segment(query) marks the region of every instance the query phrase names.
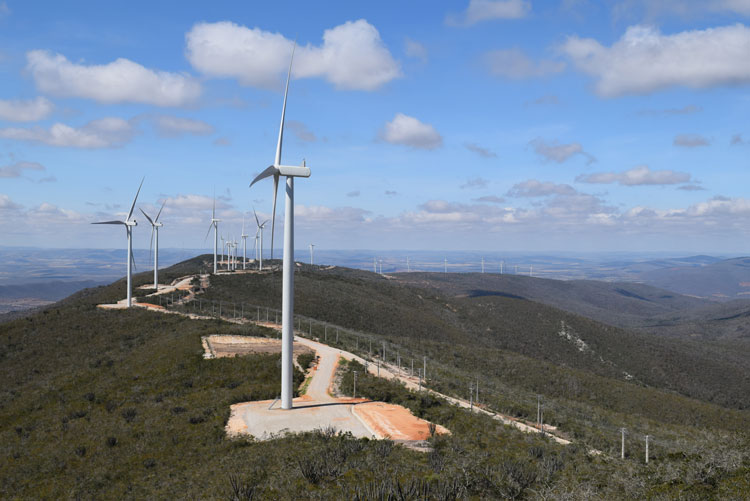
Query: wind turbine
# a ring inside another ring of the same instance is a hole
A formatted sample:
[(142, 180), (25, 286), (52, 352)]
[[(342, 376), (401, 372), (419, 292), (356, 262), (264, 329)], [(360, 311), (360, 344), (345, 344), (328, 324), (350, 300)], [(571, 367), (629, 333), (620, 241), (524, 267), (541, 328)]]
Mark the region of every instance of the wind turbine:
[(157, 214), (156, 218), (152, 220), (143, 210), (139, 208), (152, 226), (152, 231), (150, 245), (150, 250), (154, 248), (154, 290), (158, 292), (158, 234), (159, 228), (163, 226), (163, 224), (158, 222), (161, 213), (167, 200), (165, 200)]
[(242, 229), (241, 238), (243, 242), (243, 263), (242, 261), (243, 266), (242, 267), (244, 271), (246, 268), (246, 261), (247, 263), (246, 254), (246, 241), (249, 235), (245, 233), (245, 214), (243, 214), (243, 222)]
[(233, 242), (234, 253), (233, 270), (235, 270), (236, 271), (238, 263), (238, 245), (239, 243), (235, 238)]
[(127, 250), (127, 306), (132, 307), (132, 268), (135, 265), (132, 250), (132, 228), (138, 225), (136, 219), (131, 219), (136, 202), (145, 177), (144, 177), (141, 182), (128, 214), (124, 221), (114, 221), (96, 222), (91, 224), (121, 224), (126, 227), (127, 241), (128, 239)]
[(283, 265), (282, 292), (282, 336), (281, 401), (282, 409), (290, 409), (294, 406), (292, 401), (293, 393), (293, 335), (294, 263), (294, 177), (309, 177), (311, 173), (304, 160), (300, 167), (285, 166), (281, 164), (282, 143), (286, 104), (294, 52), (296, 41), (292, 53), (287, 79), (276, 153), (274, 163), (261, 173), (251, 182), (250, 187), (258, 181), (267, 177), (273, 176), (274, 190), (272, 221), (272, 254), (275, 223), (275, 211), (277, 196), (277, 192), (280, 176), (286, 176), (285, 222), (284, 227)]
[(257, 239), (259, 234), (259, 271), (262, 271), (263, 257), (263, 230), (268, 221), (267, 219), (262, 223), (260, 223), (259, 219), (253, 207), (253, 212), (255, 217), (257, 226), (256, 239)]
[(211, 224), (210, 222), (208, 231), (204, 240), (205, 241), (210, 233), (212, 226), (214, 230), (214, 241), (213, 264), (213, 273), (216, 274), (217, 272), (217, 264), (218, 230), (218, 224), (221, 220), (215, 218), (215, 195), (214, 195)]
[(313, 265), (314, 263), (314, 249), (315, 245), (314, 244), (310, 244), (309, 246), (310, 250), (310, 264)]

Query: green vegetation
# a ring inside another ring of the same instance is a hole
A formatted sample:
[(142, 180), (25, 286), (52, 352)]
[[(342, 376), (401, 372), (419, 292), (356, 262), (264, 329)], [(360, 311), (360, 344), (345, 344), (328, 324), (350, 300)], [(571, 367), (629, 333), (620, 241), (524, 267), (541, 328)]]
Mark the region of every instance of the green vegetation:
[[(454, 297), (358, 271), (304, 266), (297, 274), (297, 313), (333, 324), (328, 330), (328, 344), (336, 344), (335, 326), (342, 328), (338, 346), (367, 355), (366, 339), (387, 343), (391, 363), (397, 349), (405, 366), (409, 358), (428, 357), (428, 387), (449, 394), (467, 397), (469, 384), (480, 375), (480, 401), (482, 406), (534, 421), (537, 393), (543, 397), (545, 420), (576, 442), (565, 448), (536, 435), (527, 435), (487, 417), (461, 410), (431, 395), (409, 391), (400, 384), (365, 375), (360, 364), (343, 365), (341, 390), (350, 391), (353, 371), (358, 369), (357, 394), (403, 405), (419, 416), (447, 427), (453, 433), (431, 439), (432, 453), (415, 453), (389, 441), (358, 440), (329, 430), (282, 437), (270, 442), (226, 438), (224, 430), (231, 403), (275, 397), (279, 384), (279, 357), (266, 355), (204, 360), (200, 337), (211, 334), (244, 334), (277, 337), (273, 330), (215, 320), (195, 320), (143, 310), (100, 310), (94, 305), (124, 298), (124, 281), (81, 292), (41, 312), (0, 324), (0, 451), (6, 459), (0, 466), (0, 498), (88, 498), (383, 499), (407, 496), (429, 499), (477, 498), (526, 499), (631, 498), (738, 499), (750, 492), (750, 415), (708, 402), (733, 402), (748, 380), (725, 379), (722, 395), (700, 399), (700, 388), (717, 389), (709, 371), (707, 384), (695, 372), (713, 364), (715, 353), (690, 355), (683, 344), (672, 346), (665, 340), (634, 348), (646, 338), (526, 300), (498, 296)], [(198, 296), (203, 300), (240, 301), (273, 308), (280, 297), (280, 273), (211, 277), (211, 288)], [(160, 272), (166, 281), (194, 273), (208, 264), (204, 255)], [(558, 334), (561, 321), (607, 362), (574, 348)], [(619, 460), (619, 427), (628, 428), (627, 458)], [(643, 436), (652, 435), (650, 465), (644, 465)], [(150, 281), (149, 272), (136, 275), (136, 285)], [(313, 336), (324, 338), (322, 324), (313, 324)], [(299, 366), (308, 367), (312, 356), (300, 355)], [(624, 380), (623, 371), (633, 370), (634, 380)], [(679, 378), (679, 388), (670, 388), (670, 378)], [(304, 376), (295, 370), (298, 386)], [(605, 453), (590, 455), (590, 447)]]

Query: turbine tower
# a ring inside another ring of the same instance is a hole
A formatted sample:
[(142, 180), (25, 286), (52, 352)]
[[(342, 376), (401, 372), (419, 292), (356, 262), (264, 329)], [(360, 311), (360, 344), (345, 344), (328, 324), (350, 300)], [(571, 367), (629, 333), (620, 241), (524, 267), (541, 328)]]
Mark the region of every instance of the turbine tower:
[(259, 235), (259, 271), (262, 271), (263, 257), (263, 230), (268, 221), (267, 219), (262, 223), (260, 223), (259, 219), (253, 207), (253, 212), (255, 217), (257, 226), (256, 237), (256, 244)]
[(152, 220), (143, 210), (139, 208), (151, 225), (152, 229), (150, 245), (150, 253), (153, 248), (154, 250), (154, 290), (158, 292), (158, 249), (159, 251), (158, 242), (158, 234), (159, 228), (163, 226), (163, 224), (158, 222), (161, 213), (167, 200), (165, 200), (157, 214), (156, 218)]
[(282, 356), (281, 379), (281, 409), (291, 409), (293, 405), (293, 342), (294, 256), (294, 177), (309, 177), (311, 173), (303, 161), (300, 167), (285, 166), (281, 164), (282, 143), (286, 104), (294, 52), (296, 41), (292, 52), (286, 85), (276, 153), (274, 163), (261, 173), (252, 181), (251, 186), (261, 179), (272, 176), (274, 181), (274, 191), (272, 221), (272, 253), (275, 224), (275, 211), (277, 196), (277, 192), (280, 176), (286, 176), (286, 186), (283, 259), (282, 298)]
[(243, 266), (242, 267), (244, 271), (246, 268), (246, 250), (247, 244), (246, 246), (246, 241), (249, 235), (245, 233), (245, 214), (243, 214), (243, 222), (242, 229), (241, 238), (243, 242), (243, 263), (242, 261)]
[(213, 226), (214, 232), (214, 241), (213, 264), (213, 274), (217, 274), (217, 262), (218, 240), (218, 223), (222, 220), (216, 219), (215, 214), (215, 193), (214, 195), (212, 213), (212, 217), (211, 222), (204, 241), (207, 239)]
[(135, 265), (132, 250), (132, 228), (138, 225), (136, 219), (131, 219), (137, 199), (145, 177), (144, 177), (141, 182), (128, 214), (124, 221), (114, 221), (96, 222), (91, 224), (122, 224), (126, 227), (127, 241), (127, 306), (132, 307), (132, 269)]
[(314, 263), (314, 249), (315, 245), (313, 244), (309, 244), (310, 252), (310, 264), (313, 265)]

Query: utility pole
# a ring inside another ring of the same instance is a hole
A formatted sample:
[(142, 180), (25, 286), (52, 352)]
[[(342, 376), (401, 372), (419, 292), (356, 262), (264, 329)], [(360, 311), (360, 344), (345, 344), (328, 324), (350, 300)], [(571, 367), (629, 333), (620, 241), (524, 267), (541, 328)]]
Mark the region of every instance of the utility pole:
[(382, 357), (384, 364), (386, 360), (386, 345), (385, 341), (383, 341), (383, 344)]
[(356, 398), (356, 389), (357, 375), (357, 371), (353, 371), (353, 398)]
[(324, 342), (327, 342), (327, 324), (325, 324), (324, 329)]
[(411, 362), (411, 367), (410, 376), (412, 376), (413, 378), (414, 372), (414, 360), (412, 357)]
[(423, 376), (426, 381), (426, 356), (424, 356), (423, 359)]
[(401, 353), (397, 352), (397, 369), (400, 373), (401, 367), (400, 358), (400, 354)]
[(479, 378), (477, 377), (476, 383), (476, 387), (475, 389), (476, 393), (475, 400), (476, 404), (479, 405)]
[(539, 394), (537, 397), (537, 426), (540, 430), (541, 428), (541, 397)]
[(649, 435), (646, 435), (645, 438), (645, 463), (648, 464), (649, 460)]
[(473, 388), (472, 383), (469, 383), (470, 401), (470, 412), (473, 412)]
[(419, 383), (418, 391), (421, 391), (422, 387), (422, 374), (421, 369), (418, 369)]
[(338, 345), (339, 339), (339, 329), (337, 326), (336, 331), (336, 342)]
[(380, 360), (378, 360), (377, 363), (377, 376), (380, 377)]
[(623, 428), (621, 428), (621, 459), (625, 459), (625, 436), (626, 430), (623, 426)]

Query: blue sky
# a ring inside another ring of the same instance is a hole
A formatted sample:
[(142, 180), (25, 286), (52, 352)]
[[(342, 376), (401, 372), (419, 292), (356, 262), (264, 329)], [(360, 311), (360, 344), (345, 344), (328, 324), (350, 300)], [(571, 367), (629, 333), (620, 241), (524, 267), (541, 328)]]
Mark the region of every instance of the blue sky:
[[(750, 161), (750, 0), (661, 1), (501, 0), (382, 2), (309, 2), (239, 3), (132, 2), (116, 8), (101, 2), (0, 2), (0, 245), (59, 247), (121, 247), (125, 233), (113, 227), (90, 226), (90, 222), (124, 217), (142, 176), (146, 178), (137, 206), (153, 213), (166, 200), (160, 244), (167, 247), (209, 248), (204, 242), (215, 190), (222, 234), (240, 235), (243, 215), (253, 207), (265, 218), (270, 215), (272, 189), (269, 180), (247, 189), (252, 178), (273, 161), (285, 72), (293, 39), (298, 41), (288, 107), (283, 162), (294, 165), (306, 159), (313, 175), (296, 183), (297, 248), (313, 242), (320, 248), (570, 251), (616, 250), (743, 253), (750, 236)], [(141, 215), (134, 246), (148, 248), (150, 231)]]

